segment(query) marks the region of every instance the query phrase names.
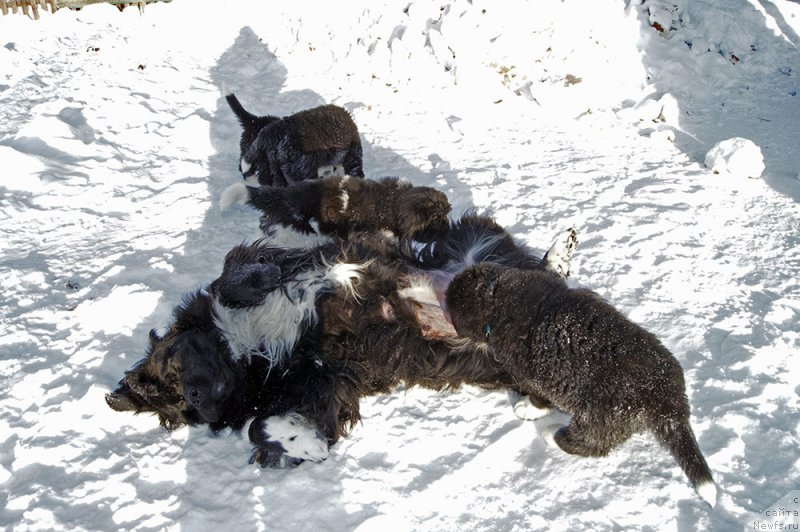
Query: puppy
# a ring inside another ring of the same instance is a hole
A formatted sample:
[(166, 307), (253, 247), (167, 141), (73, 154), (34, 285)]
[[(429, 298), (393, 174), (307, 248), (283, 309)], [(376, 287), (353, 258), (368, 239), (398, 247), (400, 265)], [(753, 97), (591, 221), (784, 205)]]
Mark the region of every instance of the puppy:
[(669, 450), (703, 499), (713, 506), (716, 500), (716, 486), (692, 431), (682, 369), (677, 361), (655, 336), (633, 323), (591, 291), (568, 288), (562, 279), (548, 273), (480, 264), (458, 274), (446, 290), (446, 309), (457, 332), (490, 348), (500, 363), (542, 407), (552, 405), (573, 415), (570, 424), (557, 430), (553, 436), (556, 444), (567, 453), (585, 456), (604, 456), (636, 432), (648, 430)]
[(241, 156), (239, 168), (247, 183), (269, 186), (286, 186), (300, 181), (316, 178), (330, 167), (342, 167), (345, 175), (364, 177), (362, 165), (362, 147), (357, 127), (346, 109), (333, 105), (326, 105), (307, 110), (282, 118), (274, 116), (257, 116), (245, 110), (235, 95), (223, 87), (227, 101), (243, 129), (240, 141)]
[[(262, 231), (277, 225), (290, 227), (302, 233), (320, 233), (346, 239), (350, 230), (365, 233), (380, 231), (390, 231), (404, 244), (414, 240), (428, 242), (434, 239), (449, 227), (448, 217), (451, 207), (445, 194), (429, 187), (415, 187), (406, 181), (395, 178), (384, 178), (379, 180), (353, 179), (345, 176), (306, 181), (287, 188), (269, 187), (247, 187), (242, 184), (234, 184), (223, 193), (220, 204), (223, 210), (235, 203), (251, 205), (263, 212)], [(318, 224), (316, 230), (311, 224), (312, 220)]]

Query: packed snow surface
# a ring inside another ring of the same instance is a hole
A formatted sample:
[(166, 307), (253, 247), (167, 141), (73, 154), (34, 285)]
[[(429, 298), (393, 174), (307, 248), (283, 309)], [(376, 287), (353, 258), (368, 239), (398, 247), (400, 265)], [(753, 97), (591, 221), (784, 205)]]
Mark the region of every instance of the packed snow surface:
[(747, 139), (736, 137), (721, 141), (713, 146), (705, 156), (705, 166), (715, 173), (721, 173), (730, 174), (734, 176), (749, 177), (755, 178), (760, 177), (765, 167), (762, 153), (759, 147)]
[[(21, 15), (0, 17), (0, 511), (0, 524), (10, 530), (609, 530), (742, 530), (793, 518), (800, 486), (797, 357), (800, 346), (800, 95), (800, 4), (786, 0), (646, 0), (642, 2), (423, 1), (277, 2), (177, 0), (122, 12), (106, 4), (58, 12), (33, 21)], [(257, 234), (257, 213), (241, 205), (219, 210), (221, 192), (237, 181), (239, 126), (220, 93), (223, 81), (253, 113), (284, 115), (327, 102), (347, 107), (361, 130), (368, 177), (397, 176), (447, 192), (456, 213), (472, 208), (492, 215), (521, 241), (543, 251), (568, 227), (576, 227), (581, 242), (573, 258), (571, 284), (591, 288), (659, 337), (684, 367), (693, 426), (719, 487), (713, 510), (693, 491), (675, 462), (648, 434), (637, 435), (603, 459), (578, 458), (545, 444), (539, 432), (565, 415), (534, 422), (517, 419), (505, 394), (468, 387), (449, 394), (412, 389), (363, 400), (363, 423), (333, 448), (327, 461), (286, 470), (263, 470), (247, 464), (250, 450), (246, 435), (210, 435), (203, 426), (166, 433), (152, 416), (113, 412), (103, 397), (145, 353), (149, 329), (165, 327), (182, 295), (215, 279), (227, 249)], [(736, 179), (706, 167), (705, 155), (722, 140), (747, 138), (763, 157), (761, 179)]]

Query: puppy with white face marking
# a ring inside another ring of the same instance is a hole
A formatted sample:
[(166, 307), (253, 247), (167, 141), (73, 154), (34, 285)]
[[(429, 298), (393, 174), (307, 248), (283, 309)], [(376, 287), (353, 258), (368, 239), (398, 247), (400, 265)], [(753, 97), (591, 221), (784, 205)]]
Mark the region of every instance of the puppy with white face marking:
[(553, 432), (554, 441), (565, 452), (582, 456), (604, 456), (636, 432), (648, 430), (669, 450), (703, 499), (713, 506), (716, 501), (716, 485), (692, 431), (682, 369), (677, 361), (655, 336), (630, 321), (595, 294), (587, 290), (571, 289), (558, 277), (541, 272), (481, 264), (466, 270), (455, 277), (446, 290), (446, 307), (456, 331), (461, 335), (485, 344), (501, 364), (537, 402), (545, 406), (549, 404), (573, 415), (570, 424)]
[(343, 108), (333, 105), (325, 105), (293, 114), (282, 118), (275, 116), (258, 116), (246, 111), (234, 94), (223, 85), (226, 100), (242, 126), (243, 130), (240, 141), (240, 169), (246, 181), (252, 185), (285, 186), (309, 179), (314, 179), (341, 168), (345, 175), (364, 177), (362, 165), (362, 147), (357, 127), (349, 113)]

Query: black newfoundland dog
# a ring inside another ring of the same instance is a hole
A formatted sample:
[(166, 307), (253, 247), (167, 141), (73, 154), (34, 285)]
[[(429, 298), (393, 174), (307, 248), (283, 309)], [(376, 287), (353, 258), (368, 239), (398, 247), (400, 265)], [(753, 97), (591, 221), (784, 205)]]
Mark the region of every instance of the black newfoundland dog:
[[(359, 418), (359, 399), (366, 395), (388, 392), (402, 382), (441, 390), (466, 383), (493, 388), (515, 388), (516, 382), (483, 348), (458, 338), (441, 313), (438, 300), (419, 296), (431, 293), (430, 285), (444, 282), (466, 263), (491, 261), (534, 270), (564, 269), (568, 253), (551, 253), (543, 260), (518, 244), (498, 225), (486, 217), (467, 215), (452, 224), (448, 220), (449, 203), (440, 192), (391, 179), (378, 181), (329, 178), (306, 182), (304, 194), (294, 194), (297, 187), (247, 189), (255, 206), (268, 197), (270, 204), (262, 223), (266, 237), (252, 244), (238, 246), (228, 253), (222, 275), (206, 289), (189, 294), (174, 312), (174, 319), (165, 335), (152, 334), (148, 355), (129, 371), (106, 401), (114, 410), (157, 413), (162, 424), (171, 430), (185, 424), (208, 424), (215, 432), (229, 427), (238, 431), (252, 418), (249, 434), (255, 449), (252, 459), (263, 465), (278, 466), (325, 458), (328, 444), (336, 442)], [(370, 209), (353, 208), (353, 199), (366, 206), (381, 204), (373, 216), (364, 216)], [(424, 239), (411, 255), (404, 251), (413, 247), (405, 239)], [(314, 226), (327, 228), (328, 236), (314, 231)]]
[(336, 173), (340, 167), (343, 174), (355, 177), (364, 177), (362, 165), (362, 147), (357, 127), (349, 113), (343, 108), (333, 105), (326, 105), (306, 110), (284, 117), (270, 116), (258, 116), (246, 111), (237, 98), (227, 87), (223, 86), (224, 96), (243, 129), (240, 141), (240, 159), (239, 168), (244, 178), (252, 184), (271, 186), (286, 186), (307, 179), (313, 179), (328, 173)]

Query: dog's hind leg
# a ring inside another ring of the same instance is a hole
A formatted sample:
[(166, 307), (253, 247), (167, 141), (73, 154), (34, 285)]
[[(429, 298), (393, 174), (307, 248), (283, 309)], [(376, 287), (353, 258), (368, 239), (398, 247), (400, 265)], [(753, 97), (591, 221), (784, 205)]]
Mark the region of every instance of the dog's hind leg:
[(550, 413), (553, 409), (552, 403), (533, 394), (523, 395), (516, 391), (510, 391), (509, 396), (513, 409), (514, 414), (520, 419), (530, 421), (534, 421), (541, 418)]
[(577, 233), (575, 229), (569, 228), (553, 244), (543, 258), (542, 261), (546, 270), (553, 272), (564, 278), (570, 277), (570, 270), (571, 258), (578, 244)]
[(591, 457), (600, 457), (605, 456), (614, 448), (629, 438), (633, 432), (630, 427), (624, 424), (607, 423), (602, 421), (594, 422), (588, 422), (574, 416), (567, 426), (551, 426), (544, 430), (541, 435), (546, 440), (553, 440), (556, 445), (569, 454)]

